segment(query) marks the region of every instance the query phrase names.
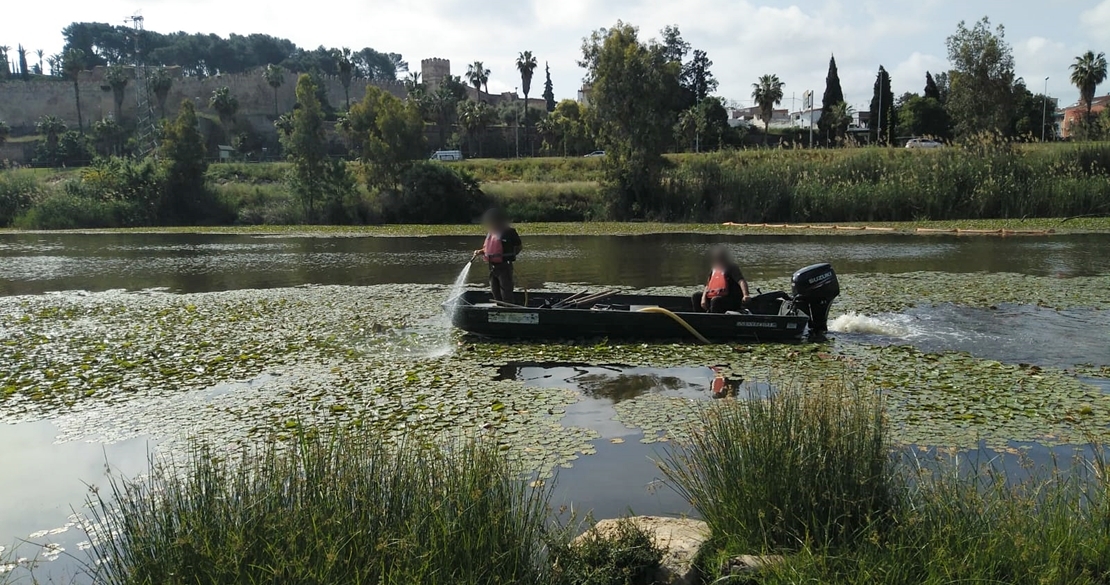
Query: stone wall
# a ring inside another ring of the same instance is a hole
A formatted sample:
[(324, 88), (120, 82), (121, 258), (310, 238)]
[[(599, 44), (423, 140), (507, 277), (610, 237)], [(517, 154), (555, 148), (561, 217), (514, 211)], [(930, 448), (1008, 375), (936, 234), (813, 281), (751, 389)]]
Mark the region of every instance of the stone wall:
[[(174, 117), (182, 101), (189, 98), (195, 102), (200, 112), (216, 116), (208, 106), (208, 100), (216, 89), (227, 86), (239, 102), (239, 117), (248, 122), (258, 131), (271, 130), (275, 107), (275, 91), (266, 83), (261, 70), (235, 75), (223, 75), (204, 78), (182, 77), (178, 68), (169, 68), (175, 80), (166, 101), (166, 117)], [(60, 80), (9, 81), (0, 84), (0, 120), (7, 122), (16, 136), (33, 134), (35, 123), (45, 115), (56, 115), (76, 130), (78, 120), (73, 82)], [(114, 116), (114, 95), (104, 79), (105, 70), (99, 67), (79, 75), (81, 113), (86, 127), (93, 121)], [(405, 97), (406, 91), (402, 82), (373, 82), (363, 79), (353, 79), (350, 86), (351, 102), (361, 100), (369, 84), (381, 88), (398, 97)], [(277, 91), (277, 108), (279, 112), (290, 112), (295, 102), (296, 73), (285, 71), (285, 83)], [(324, 77), (323, 81), (332, 107), (344, 109), (344, 89), (338, 77)], [(134, 120), (137, 108), (136, 82), (133, 78), (125, 89), (122, 116), (125, 120)], [(153, 105), (158, 116), (158, 106), (152, 95)]]

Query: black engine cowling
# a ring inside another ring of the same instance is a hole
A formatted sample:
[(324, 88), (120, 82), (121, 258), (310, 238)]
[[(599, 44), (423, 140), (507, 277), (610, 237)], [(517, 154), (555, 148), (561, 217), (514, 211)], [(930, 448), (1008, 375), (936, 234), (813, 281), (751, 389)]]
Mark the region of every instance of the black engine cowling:
[(833, 300), (838, 296), (840, 291), (838, 279), (831, 265), (826, 263), (809, 266), (797, 271), (792, 275), (792, 289), (796, 302), (810, 317), (810, 329), (812, 333), (823, 334), (828, 331), (827, 320), (829, 309)]

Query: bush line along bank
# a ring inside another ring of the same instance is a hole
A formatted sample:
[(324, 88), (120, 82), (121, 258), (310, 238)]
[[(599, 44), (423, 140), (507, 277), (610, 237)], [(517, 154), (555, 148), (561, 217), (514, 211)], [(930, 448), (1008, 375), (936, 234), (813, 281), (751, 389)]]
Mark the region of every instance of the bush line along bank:
[[(1110, 215), (1110, 143), (1025, 146), (988, 142), (927, 152), (876, 148), (804, 151), (738, 151), (668, 157), (662, 185), (651, 208), (634, 213), (614, 207), (617, 200), (600, 183), (605, 161), (590, 159), (475, 160), (447, 166), (423, 162), (411, 170), (394, 196), (384, 197), (360, 187), (352, 207), (358, 210), (337, 223), (468, 223), (479, 208), (488, 204), (504, 207), (515, 221), (585, 221), (624, 218), (666, 221), (763, 222), (905, 221)], [(7, 171), (0, 173), (0, 225), (27, 228), (86, 228), (160, 225), (157, 216), (109, 212), (145, 199), (143, 175), (117, 163), (101, 165), (80, 172)], [(288, 165), (279, 164), (211, 165), (207, 184), (218, 195), (205, 222), (221, 224), (302, 224), (298, 203), (285, 186)]]

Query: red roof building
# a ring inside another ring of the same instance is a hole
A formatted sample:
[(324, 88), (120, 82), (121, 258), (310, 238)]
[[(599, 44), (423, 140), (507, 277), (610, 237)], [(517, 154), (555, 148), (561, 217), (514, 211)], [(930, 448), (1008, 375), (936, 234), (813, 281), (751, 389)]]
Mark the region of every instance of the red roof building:
[[(1081, 123), (1086, 115), (1086, 105), (1081, 103), (1063, 109), (1063, 121), (1060, 129), (1062, 138), (1067, 138), (1072, 134), (1070, 130), (1073, 124)], [(1098, 116), (1110, 103), (1110, 95), (1100, 97), (1096, 97), (1093, 101), (1091, 111), (1093, 116)]]

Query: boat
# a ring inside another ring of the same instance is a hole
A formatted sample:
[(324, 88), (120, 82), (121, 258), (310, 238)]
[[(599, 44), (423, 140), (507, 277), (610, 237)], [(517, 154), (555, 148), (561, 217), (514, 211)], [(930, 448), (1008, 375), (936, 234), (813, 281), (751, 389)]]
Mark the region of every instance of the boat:
[(477, 336), (531, 340), (549, 340), (595, 338), (638, 340), (696, 340), (708, 343), (743, 341), (763, 342), (800, 340), (804, 337), (822, 337), (827, 331), (827, 319), (830, 305), (839, 294), (839, 283), (833, 267), (828, 263), (813, 265), (795, 272), (792, 277), (792, 293), (778, 291), (760, 294), (752, 298), (744, 311), (715, 314), (692, 312), (691, 297), (625, 294), (609, 291), (597, 293), (546, 293), (516, 294), (512, 302), (495, 301), (489, 291), (467, 291), (447, 301), (443, 306), (456, 328)]

